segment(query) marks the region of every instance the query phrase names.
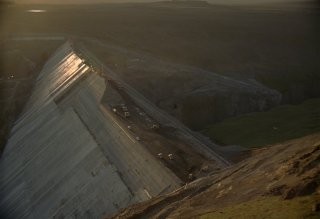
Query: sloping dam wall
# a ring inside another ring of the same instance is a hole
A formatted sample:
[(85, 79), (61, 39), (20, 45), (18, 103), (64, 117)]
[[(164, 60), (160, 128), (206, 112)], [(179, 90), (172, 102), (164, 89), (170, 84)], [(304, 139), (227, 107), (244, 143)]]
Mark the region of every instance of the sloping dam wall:
[(105, 80), (89, 68), (74, 52), (70, 44), (66, 43), (55, 52), (46, 64), (38, 77), (32, 94), (22, 114), (13, 127), (11, 134), (0, 162), (0, 218), (12, 218), (100, 218), (130, 204), (146, 200), (165, 191), (172, 191), (179, 186), (180, 180), (156, 159), (138, 142), (130, 139), (108, 111), (101, 106), (100, 101), (105, 91)]

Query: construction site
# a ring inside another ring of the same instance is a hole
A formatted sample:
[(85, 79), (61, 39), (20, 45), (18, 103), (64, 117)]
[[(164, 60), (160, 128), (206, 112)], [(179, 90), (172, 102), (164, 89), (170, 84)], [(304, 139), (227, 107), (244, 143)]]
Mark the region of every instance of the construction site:
[(88, 217), (97, 218), (114, 212), (133, 203), (140, 202), (173, 191), (183, 185), (211, 172), (227, 166), (231, 164), (194, 136), (190, 130), (153, 105), (99, 62), (92, 54), (83, 47), (68, 40), (47, 61), (37, 78), (31, 95), (21, 115), (14, 125), (0, 164), (1, 180), (1, 214), (9, 218), (35, 218)]
[(186, 1), (134, 2), (103, 0), (65, 0), (57, 5), (48, 0), (8, 0), (0, 4), (0, 219), (78, 218), (88, 219), (109, 218), (121, 219), (180, 218), (270, 218), (319, 219), (320, 205), (320, 175), (319, 162), (320, 144), (319, 29), (319, 5), (311, 2), (251, 5), (224, 5), (221, 0), (199, 1)]

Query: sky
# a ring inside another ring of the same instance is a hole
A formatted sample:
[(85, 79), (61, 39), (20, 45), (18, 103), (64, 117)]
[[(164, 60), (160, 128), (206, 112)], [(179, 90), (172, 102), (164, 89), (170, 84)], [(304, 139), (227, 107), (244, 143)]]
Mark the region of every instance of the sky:
[[(17, 3), (55, 3), (53, 4), (60, 3), (72, 4), (75, 3), (98, 3), (117, 2), (151, 2), (160, 1), (158, 0), (11, 0), (16, 2)], [(284, 2), (296, 2), (300, 0), (209, 0), (207, 1), (211, 3), (226, 4), (246, 4), (251, 3), (255, 4), (259, 3)]]

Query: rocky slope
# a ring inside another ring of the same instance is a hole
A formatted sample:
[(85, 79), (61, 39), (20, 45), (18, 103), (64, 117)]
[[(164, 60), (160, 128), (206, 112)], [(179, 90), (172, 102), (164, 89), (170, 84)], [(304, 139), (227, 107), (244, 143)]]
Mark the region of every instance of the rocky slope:
[(192, 182), (169, 194), (153, 198), (149, 201), (134, 205), (117, 213), (109, 218), (222, 218), (319, 218), (320, 198), (320, 133), (274, 145), (269, 148), (261, 149), (255, 152), (252, 157), (233, 166), (227, 169), (211, 173), (209, 177), (202, 178)]
[(85, 40), (85, 45), (103, 62), (110, 68), (123, 78), (128, 83), (160, 108), (170, 113), (189, 127), (196, 130), (200, 130), (205, 126), (224, 119), (230, 117), (245, 113), (268, 110), (280, 104), (282, 96), (280, 92), (265, 86), (254, 79), (240, 76), (236, 74), (222, 75), (202, 69), (190, 66), (163, 61), (148, 54), (137, 52), (109, 44), (102, 41), (89, 38)]

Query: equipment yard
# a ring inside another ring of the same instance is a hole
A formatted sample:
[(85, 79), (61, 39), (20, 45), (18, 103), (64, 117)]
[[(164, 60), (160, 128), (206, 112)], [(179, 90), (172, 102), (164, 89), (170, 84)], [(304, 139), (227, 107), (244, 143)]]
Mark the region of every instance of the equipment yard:
[(185, 183), (229, 165), (229, 163), (192, 135), (191, 131), (147, 101), (142, 96), (105, 67), (103, 72), (97, 67), (98, 61), (80, 46), (81, 53), (73, 42), (69, 41), (59, 48), (48, 60), (36, 80), (35, 86), (23, 112), (14, 125), (0, 163), (1, 181), (0, 180), (1, 193), (0, 206), (2, 215), (9, 218), (90, 217), (96, 218), (113, 213), (119, 209), (175, 190)]
[[(181, 180), (186, 182), (196, 178), (214, 170), (218, 170), (231, 164), (219, 155), (193, 135), (192, 131), (144, 98), (143, 96), (122, 80), (110, 69), (102, 63), (89, 51), (80, 43), (81, 53), (97, 72), (101, 71), (100, 74), (104, 76), (107, 83), (106, 91), (102, 101), (105, 110), (112, 114), (123, 129), (127, 136), (130, 140), (140, 142), (144, 147), (148, 149), (155, 158), (160, 160), (163, 164), (174, 172)], [(216, 150), (219, 147), (214, 145)]]
[[(202, 176), (210, 170), (221, 169), (220, 164), (197, 151), (193, 149), (183, 137), (179, 134), (179, 130), (170, 126), (164, 126), (157, 121), (140, 108), (127, 94), (124, 89), (118, 89), (114, 82), (109, 80), (110, 89), (113, 89), (121, 95), (118, 95), (122, 102), (122, 107), (111, 106), (106, 96), (103, 100), (103, 103), (106, 111), (115, 117), (119, 126), (123, 127), (123, 130), (131, 140), (140, 142), (143, 146), (149, 150), (154, 157), (162, 161), (163, 164), (170, 169), (183, 181), (190, 181), (194, 177)], [(122, 111), (124, 107), (130, 116), (126, 117)]]

